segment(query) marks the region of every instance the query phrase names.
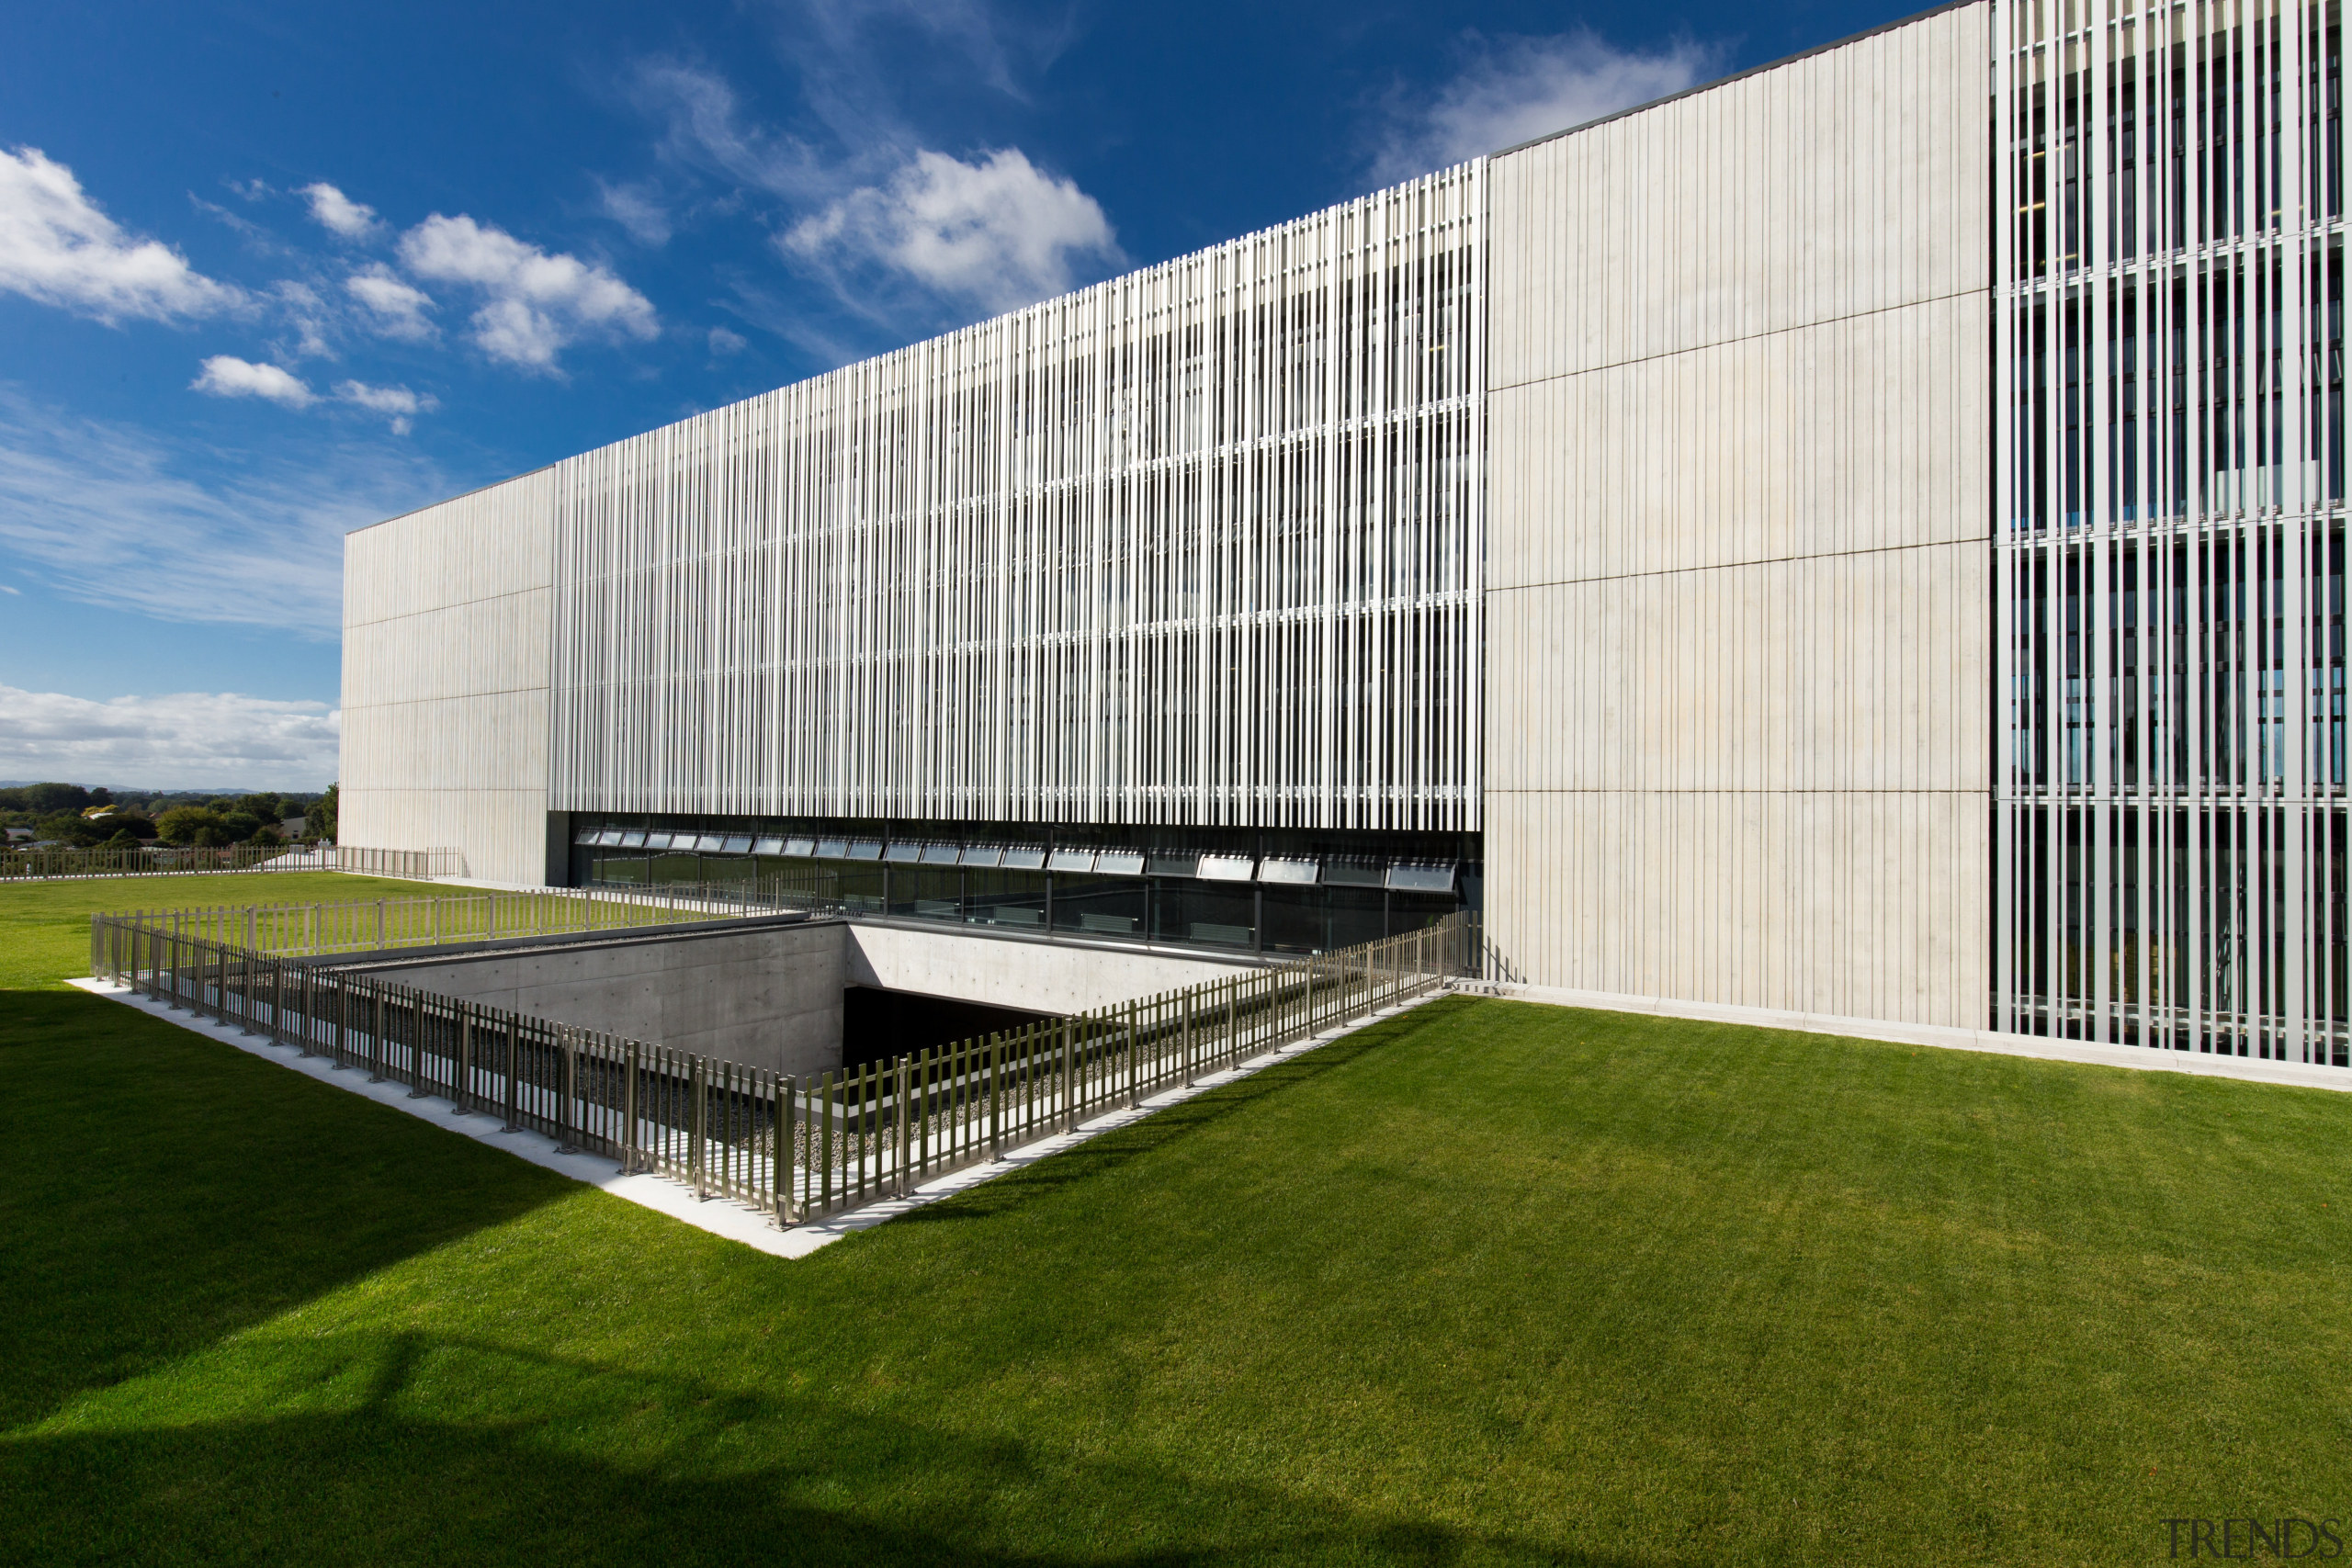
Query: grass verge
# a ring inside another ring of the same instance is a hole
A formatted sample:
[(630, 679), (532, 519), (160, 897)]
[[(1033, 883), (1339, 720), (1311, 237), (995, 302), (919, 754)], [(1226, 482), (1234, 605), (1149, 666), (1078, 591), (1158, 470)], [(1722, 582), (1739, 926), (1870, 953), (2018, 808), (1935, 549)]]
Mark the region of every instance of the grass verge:
[[(1432, 1005), (794, 1264), (760, 1256), (96, 998), (20, 987), (0, 1003), (0, 1538), (18, 1562), (1363, 1562), (1628, 1563), (2162, 1561), (2166, 1517), (2352, 1515), (2351, 1096), (1462, 998)], [(72, 923), (71, 899), (27, 914), (4, 890), (8, 931)]]

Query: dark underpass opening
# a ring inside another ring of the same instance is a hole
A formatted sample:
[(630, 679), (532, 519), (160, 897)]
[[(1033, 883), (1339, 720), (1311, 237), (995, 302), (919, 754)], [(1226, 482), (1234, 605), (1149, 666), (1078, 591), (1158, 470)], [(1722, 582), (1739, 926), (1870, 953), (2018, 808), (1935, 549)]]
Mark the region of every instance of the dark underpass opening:
[(864, 986), (845, 988), (841, 1061), (845, 1069), (986, 1035), (1020, 1030), (1059, 1015)]

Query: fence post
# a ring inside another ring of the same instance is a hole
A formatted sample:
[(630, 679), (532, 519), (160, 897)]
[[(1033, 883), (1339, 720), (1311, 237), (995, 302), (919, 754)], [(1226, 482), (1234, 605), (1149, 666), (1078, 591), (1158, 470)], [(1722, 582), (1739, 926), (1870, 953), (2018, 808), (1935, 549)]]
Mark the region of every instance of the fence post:
[(771, 1180), (776, 1221), (781, 1229), (796, 1223), (792, 1176), (795, 1167), (797, 1080), (779, 1074), (775, 1082), (775, 1105), (772, 1122), (772, 1163)]
[(697, 1054), (690, 1058), (689, 1082), (693, 1101), (690, 1162), (695, 1197), (700, 1201), (706, 1198), (705, 1179), (707, 1094), (707, 1058)]
[(471, 1107), (473, 1044), (473, 1028), (476, 1005), (470, 1001), (459, 1003), (458, 1026), (458, 1054), (453, 1086), (453, 1115), (466, 1115)]
[(895, 1065), (895, 1089), (892, 1128), (895, 1160), (896, 1195), (903, 1197), (911, 1190), (908, 1170), (910, 1133), (910, 1057), (900, 1055)]
[(383, 1082), (383, 1054), (385, 1018), (384, 987), (379, 982), (369, 981), (367, 994), (372, 1004), (372, 1025), (370, 1029), (368, 1053), (369, 1073), (368, 1083)]
[(1194, 1021), (1194, 988), (1187, 987), (1182, 994), (1182, 1046), (1185, 1089), (1190, 1089), (1195, 1087)]
[(1140, 1043), (1137, 1034), (1137, 1006), (1132, 999), (1126, 1006), (1127, 1103), (1130, 1110), (1136, 1109), (1139, 1103), (1138, 1080), (1140, 1066), (1138, 1059)]
[(821, 1182), (818, 1196), (818, 1206), (812, 1213), (828, 1213), (831, 1206), (831, 1184), (834, 1119), (833, 1074), (830, 1071), (818, 1077), (819, 1091), (822, 1100), (822, 1126), (816, 1130), (816, 1142), (820, 1144), (818, 1170), (812, 1173), (812, 1187)]
[(403, 989), (408, 998), (411, 1100), (429, 1096), (429, 1082), (424, 1059), (427, 1032), (424, 994), (419, 991)]
[(573, 1138), (577, 1066), (576, 1032), (571, 1026), (560, 1026), (559, 1033), (559, 1043), (562, 1052), (558, 1098), (559, 1154), (578, 1153)]
[(986, 1063), (989, 1154), (992, 1158), (1001, 1156), (1002, 1148), (1003, 1069), (1003, 1036), (1001, 1032), (990, 1037), (987, 1048)]
[(1077, 1126), (1075, 1100), (1076, 1071), (1076, 1020), (1065, 1019), (1059, 1032), (1062, 1046), (1060, 1061), (1062, 1128), (1065, 1132), (1072, 1130)]
[(637, 1163), (639, 1080), (641, 1072), (641, 1043), (632, 1039), (628, 1043), (626, 1058), (620, 1165), (622, 1175), (633, 1174)]
[(385, 912), (386, 901), (380, 897), (377, 902), (377, 938), (376, 946), (380, 952), (386, 945), (386, 926)]

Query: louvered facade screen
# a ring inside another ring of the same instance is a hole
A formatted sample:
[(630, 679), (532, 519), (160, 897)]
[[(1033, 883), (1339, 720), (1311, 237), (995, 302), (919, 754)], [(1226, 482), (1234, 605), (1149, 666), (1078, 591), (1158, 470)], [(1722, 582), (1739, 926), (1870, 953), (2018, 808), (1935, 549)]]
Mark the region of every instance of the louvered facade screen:
[(2343, 274), (2339, 6), (2249, 3), (1994, 8), (1995, 244), (1996, 726), (1994, 1027), (2006, 1031), (2340, 1064), (2346, 1048)]
[(1479, 826), (1483, 356), (1483, 164), (1468, 164), (564, 461), (553, 469), (549, 807), (563, 811), (1467, 831)]

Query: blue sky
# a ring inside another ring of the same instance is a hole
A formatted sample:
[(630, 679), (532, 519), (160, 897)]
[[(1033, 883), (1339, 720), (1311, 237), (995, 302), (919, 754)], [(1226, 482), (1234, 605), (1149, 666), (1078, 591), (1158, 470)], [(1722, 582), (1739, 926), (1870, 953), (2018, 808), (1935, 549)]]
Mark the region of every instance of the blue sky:
[(708, 6), (485, 4), (354, 7), (85, 3), (8, 6), (0, 62), (0, 775), (173, 787), (315, 787), (334, 776), (341, 535), (350, 527), (1082, 284), (1312, 210), (1371, 187), (1878, 25), (1909, 8), (1491, 5), (1182, 6), (788, 3)]

